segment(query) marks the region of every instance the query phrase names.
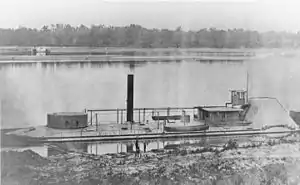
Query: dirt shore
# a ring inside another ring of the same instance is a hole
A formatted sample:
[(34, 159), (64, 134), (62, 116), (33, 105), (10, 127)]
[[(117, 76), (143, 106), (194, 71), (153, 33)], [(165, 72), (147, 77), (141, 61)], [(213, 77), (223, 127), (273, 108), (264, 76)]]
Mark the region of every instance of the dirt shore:
[(296, 184), (300, 184), (300, 147), (299, 138), (295, 139), (264, 139), (255, 143), (236, 143), (232, 141), (221, 147), (187, 147), (174, 150), (157, 150), (152, 152), (144, 153), (139, 159), (133, 154), (126, 153), (116, 154), (109, 154), (100, 156), (84, 154), (72, 153), (44, 158), (29, 150), (22, 152), (1, 152), (1, 184), (89, 184), (93, 185), (96, 184)]

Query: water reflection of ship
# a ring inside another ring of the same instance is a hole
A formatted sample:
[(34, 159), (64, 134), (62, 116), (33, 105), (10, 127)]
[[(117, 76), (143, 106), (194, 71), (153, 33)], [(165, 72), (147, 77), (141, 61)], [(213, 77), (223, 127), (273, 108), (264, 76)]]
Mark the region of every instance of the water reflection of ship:
[[(58, 143), (45, 146), (32, 147), (28, 148), (32, 150), (42, 156), (46, 157), (73, 152), (78, 153), (85, 153), (97, 155), (101, 155), (111, 153), (132, 153), (136, 152), (135, 141), (130, 141), (125, 143), (96, 143), (98, 142), (90, 143), (83, 143), (85, 142), (77, 143)], [(182, 147), (197, 146), (218, 145), (222, 145), (229, 141), (228, 140), (233, 138), (228, 137), (212, 138), (206, 137), (201, 138), (197, 138), (193, 139), (190, 138), (177, 140), (141, 140), (138, 142), (141, 152), (148, 152), (152, 150), (163, 149), (174, 149)], [(236, 139), (239, 141), (249, 141), (250, 136)]]
[[(136, 150), (135, 142), (133, 141), (129, 141), (131, 142), (121, 143), (96, 143), (98, 142), (87, 143), (81, 142), (83, 143), (58, 143), (48, 146), (48, 156), (51, 156), (70, 152), (81, 153), (87, 153), (96, 155), (100, 155), (110, 153), (124, 153), (122, 152), (130, 153), (134, 153)], [(157, 149), (163, 149), (166, 142), (157, 140), (153, 141), (150, 141), (142, 140), (138, 142), (139, 147), (142, 152), (149, 151)]]
[[(110, 153), (122, 153), (124, 152), (128, 153), (132, 153), (136, 152), (136, 148), (134, 140), (126, 143), (92, 143), (88, 144), (88, 148), (87, 152), (90, 153), (94, 154), (99, 155)], [(163, 149), (163, 142), (159, 141), (149, 142), (151, 141), (146, 141), (142, 140), (144, 141), (139, 141), (138, 144), (141, 151), (149, 151), (153, 149)]]
[[(165, 143), (163, 141), (155, 140), (157, 141), (143, 140), (142, 141), (138, 141), (138, 145), (141, 151), (143, 152), (147, 152), (153, 150), (159, 149), (163, 149)], [(131, 142), (133, 143), (127, 143), (126, 146), (126, 152), (131, 153), (136, 152), (136, 148), (135, 143)]]
[[(128, 153), (132, 153), (136, 152), (135, 141), (130, 141), (125, 143), (97, 143), (99, 142), (86, 143), (82, 142), (78, 143), (71, 143), (73, 142), (65, 143), (59, 143), (53, 144), (47, 147), (48, 149), (48, 156), (51, 156), (70, 152), (81, 153), (87, 153), (97, 155), (101, 155), (109, 153), (121, 153), (125, 152)], [(169, 141), (171, 140), (142, 140), (138, 141), (139, 148), (143, 152), (147, 152), (152, 150), (163, 149), (171, 149), (176, 147), (194, 145), (204, 145), (207, 139), (205, 138), (194, 140), (188, 139)]]
[[(59, 143), (48, 146), (48, 150), (47, 155), (50, 156), (71, 152), (80, 153), (85, 153), (97, 155), (101, 155), (111, 153), (135, 153), (136, 151), (135, 141), (126, 141), (128, 142), (114, 143), (100, 143), (96, 142), (88, 143)], [(141, 152), (148, 152), (152, 150), (165, 149), (174, 149), (184, 147), (195, 146), (199, 146), (204, 147), (210, 145), (214, 146), (216, 145), (221, 146), (228, 142), (233, 137), (221, 137), (217, 138), (205, 137), (200, 138), (183, 138), (179, 140), (139, 140), (138, 143)], [(253, 137), (249, 136), (243, 136), (245, 137), (234, 138), (238, 141), (248, 141)]]
[(195, 146), (195, 145), (199, 146), (203, 146), (207, 144), (207, 139), (208, 138), (204, 137), (200, 139), (188, 139), (190, 138), (186, 139), (170, 141), (166, 141), (164, 145), (164, 149), (170, 149), (179, 148), (183, 146)]

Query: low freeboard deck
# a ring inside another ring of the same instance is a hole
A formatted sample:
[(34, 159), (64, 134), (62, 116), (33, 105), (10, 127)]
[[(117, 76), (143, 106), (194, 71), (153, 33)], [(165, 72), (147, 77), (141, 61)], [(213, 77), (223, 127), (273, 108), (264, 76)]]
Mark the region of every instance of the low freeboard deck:
[(134, 140), (137, 138), (142, 140), (143, 139), (156, 139), (173, 138), (196, 137), (211, 137), (234, 136), (241, 136), (266, 135), (270, 135), (281, 134), (288, 135), (297, 133), (299, 134), (300, 133), (300, 129), (295, 130), (281, 131), (269, 131), (257, 129), (254, 129), (250, 130), (244, 130), (222, 131), (210, 131), (192, 132), (170, 133), (163, 133), (143, 134), (139, 134), (117, 135), (100, 135), (96, 136), (62, 137), (57, 137), (39, 138), (41, 142), (49, 143), (54, 142), (76, 142), (99, 141), (115, 141), (130, 140)]

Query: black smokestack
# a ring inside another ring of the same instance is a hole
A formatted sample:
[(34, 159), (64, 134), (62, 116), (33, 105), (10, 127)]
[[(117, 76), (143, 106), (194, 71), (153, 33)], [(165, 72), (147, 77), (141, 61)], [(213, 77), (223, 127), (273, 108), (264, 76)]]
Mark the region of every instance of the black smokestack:
[(129, 74), (127, 80), (127, 121), (129, 122), (133, 122), (133, 111), (134, 95), (134, 76), (133, 74)]

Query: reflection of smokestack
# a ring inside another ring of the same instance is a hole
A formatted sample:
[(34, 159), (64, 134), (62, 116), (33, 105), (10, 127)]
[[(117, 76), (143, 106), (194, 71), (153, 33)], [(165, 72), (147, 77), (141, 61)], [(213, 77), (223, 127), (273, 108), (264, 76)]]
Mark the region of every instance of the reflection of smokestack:
[(79, 150), (80, 148), (81, 152), (83, 152), (87, 153), (88, 151), (88, 143), (80, 143), (79, 146)]
[(126, 152), (128, 153), (133, 152), (133, 144), (126, 144)]
[(133, 74), (129, 74), (127, 80), (127, 121), (129, 122), (133, 122), (133, 109), (134, 93), (134, 78)]

